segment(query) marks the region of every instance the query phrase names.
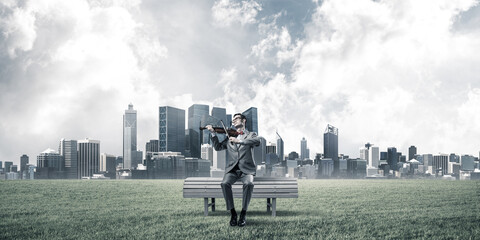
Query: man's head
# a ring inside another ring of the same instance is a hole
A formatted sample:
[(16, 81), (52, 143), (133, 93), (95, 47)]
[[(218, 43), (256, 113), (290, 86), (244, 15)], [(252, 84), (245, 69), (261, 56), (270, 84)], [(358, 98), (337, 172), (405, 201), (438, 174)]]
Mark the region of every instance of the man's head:
[(237, 128), (245, 127), (246, 122), (247, 120), (246, 118), (243, 114), (239, 113), (235, 113), (232, 120), (232, 124)]

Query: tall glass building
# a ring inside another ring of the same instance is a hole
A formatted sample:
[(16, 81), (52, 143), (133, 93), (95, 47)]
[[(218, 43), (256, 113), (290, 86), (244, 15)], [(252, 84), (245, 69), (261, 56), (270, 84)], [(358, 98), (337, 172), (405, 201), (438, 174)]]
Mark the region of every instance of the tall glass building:
[(301, 148), (300, 155), (300, 159), (303, 160), (307, 158), (309, 158), (309, 156), (307, 156), (307, 140), (303, 137), (301, 141)]
[(209, 106), (200, 104), (194, 104), (188, 108), (188, 122), (190, 155), (195, 158), (201, 158), (201, 143), (209, 143), (209, 134), (208, 130), (200, 131), (199, 128), (201, 127), (202, 119), (206, 119), (209, 115)]
[[(227, 128), (231, 125), (229, 120), (227, 118), (226, 110), (225, 108), (213, 107), (211, 112), (211, 116), (215, 118), (215, 119), (222, 120), (225, 125)], [(220, 124), (219, 122), (218, 124)]]
[(79, 169), (80, 175), (79, 173), (79, 178), (84, 177), (91, 177), (95, 173), (99, 173), (100, 155), (100, 141), (96, 140), (92, 140), (88, 139), (78, 141), (78, 155)]
[(161, 152), (181, 152), (183, 156), (185, 153), (185, 110), (172, 107), (168, 106), (160, 106), (159, 109), (159, 134), (158, 151)]
[(80, 175), (79, 174), (78, 162), (77, 157), (78, 157), (77, 152), (77, 141), (75, 140), (66, 140), (62, 138), (60, 141), (59, 148), (59, 153), (62, 157), (64, 160), (65, 164), (66, 178), (71, 179), (78, 179)]
[[(23, 175), (23, 172), (27, 170), (28, 170), (27, 165), (29, 162), (29, 157), (25, 154), (23, 154), (20, 158), (20, 170)], [(1, 165), (0, 167), (1, 169)]]
[(396, 171), (397, 169), (398, 171), (398, 159), (399, 161), (397, 150), (395, 147), (389, 147), (387, 151), (387, 164), (391, 167), (389, 168)]
[(280, 135), (279, 135), (277, 131), (276, 134), (278, 136), (277, 141), (277, 155), (280, 162), (284, 161), (284, 142)]
[(137, 111), (133, 109), (133, 105), (130, 103), (127, 110), (126, 109), (123, 118), (123, 154), (124, 168), (127, 169), (134, 167), (133, 163), (137, 161), (133, 159), (135, 154), (131, 152), (138, 150), (137, 149)]
[(253, 107), (252, 107), (241, 113), (247, 118), (246, 127), (248, 131), (256, 132), (258, 136), (259, 132), (258, 131), (258, 119), (257, 108)]
[(340, 168), (340, 164), (338, 156), (338, 130), (337, 128), (333, 126), (328, 124), (324, 134), (324, 158), (328, 158), (333, 160), (333, 174), (338, 176)]

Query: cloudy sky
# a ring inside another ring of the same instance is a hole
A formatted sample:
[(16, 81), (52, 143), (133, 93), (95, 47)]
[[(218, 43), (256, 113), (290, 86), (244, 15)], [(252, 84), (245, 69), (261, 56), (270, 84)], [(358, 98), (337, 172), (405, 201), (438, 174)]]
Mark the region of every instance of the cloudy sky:
[(286, 143), (285, 152), (299, 151), (301, 138), (306, 137), (313, 158), (315, 152), (323, 152), (323, 133), (328, 123), (339, 128), (339, 152), (359, 157), (358, 149), (368, 141), (384, 150), (394, 145), (405, 154), (410, 145), (416, 145), (419, 153), (450, 153), (479, 155), (480, 145), (480, 7), (474, 0), (325, 0), (236, 1), (230, 0), (206, 1), (110, 0), (1, 0), (0, 8), (0, 161), (18, 161), (22, 154), (30, 155), (30, 163), (35, 163), (36, 155), (48, 148), (57, 149), (60, 138), (73, 139), (96, 139), (101, 141), (101, 152), (122, 155), (122, 115), (130, 102), (138, 112), (138, 135), (139, 149), (144, 151), (145, 141), (158, 138), (158, 106), (167, 105), (185, 109), (196, 102), (226, 108), (229, 113), (241, 112), (252, 106), (258, 107), (259, 133), (269, 141), (274, 141), (276, 128)]

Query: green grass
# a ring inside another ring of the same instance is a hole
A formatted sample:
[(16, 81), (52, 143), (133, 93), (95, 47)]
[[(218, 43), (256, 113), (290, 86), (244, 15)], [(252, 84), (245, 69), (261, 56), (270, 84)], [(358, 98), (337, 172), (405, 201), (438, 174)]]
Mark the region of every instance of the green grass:
[[(277, 217), (273, 218), (266, 211), (266, 199), (252, 199), (247, 217), (247, 226), (243, 228), (228, 226), (229, 214), (225, 210), (224, 199), (217, 199), (217, 211), (207, 217), (203, 217), (203, 199), (183, 199), (182, 194), (183, 180), (136, 180), (114, 181), (35, 180), (31, 181), (0, 181), (0, 239), (190, 239), (333, 239), (480, 239), (480, 181), (400, 180), (299, 180), (299, 199), (277, 199)], [(235, 199), (237, 206), (241, 206), (241, 199)]]

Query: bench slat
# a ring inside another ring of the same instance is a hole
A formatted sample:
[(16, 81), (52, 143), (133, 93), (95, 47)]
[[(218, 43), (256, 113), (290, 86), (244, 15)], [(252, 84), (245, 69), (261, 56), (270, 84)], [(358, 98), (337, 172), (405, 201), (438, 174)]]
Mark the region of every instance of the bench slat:
[[(273, 181), (267, 182), (259, 182), (253, 181), (254, 185), (297, 185), (297, 182), (292, 182), (294, 181), (288, 182)], [(220, 185), (221, 183), (221, 181), (217, 181), (219, 182), (185, 182), (184, 185)], [(239, 181), (234, 184), (235, 185), (242, 185), (242, 182)]]
[[(254, 189), (289, 189), (298, 188), (298, 186), (296, 185), (279, 185), (275, 186), (269, 185), (254, 185)], [(184, 185), (184, 189), (221, 189), (221, 186), (219, 185)], [(232, 188), (235, 189), (242, 189), (243, 187), (243, 185), (233, 185)]]

